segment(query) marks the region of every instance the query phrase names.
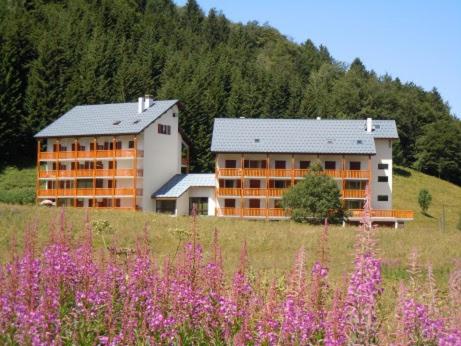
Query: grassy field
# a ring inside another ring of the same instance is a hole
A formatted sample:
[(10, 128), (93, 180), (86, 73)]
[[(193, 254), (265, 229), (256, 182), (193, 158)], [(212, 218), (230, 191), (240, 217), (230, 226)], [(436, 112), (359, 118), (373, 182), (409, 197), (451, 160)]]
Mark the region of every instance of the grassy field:
[[(449, 183), (412, 170), (399, 168), (394, 178), (394, 208), (412, 209), (416, 212), (415, 221), (409, 223), (402, 229), (382, 228), (377, 232), (380, 255), (384, 264), (384, 277), (391, 284), (406, 276), (406, 268), (410, 252), (414, 249), (420, 254), (420, 264), (425, 266), (431, 261), (435, 275), (441, 285), (445, 283), (454, 260), (461, 258), (461, 231), (456, 229), (461, 209), (461, 188)], [(295, 253), (301, 246), (305, 247), (310, 263), (315, 260), (321, 227), (294, 223), (286, 221), (280, 222), (250, 221), (209, 217), (198, 217), (197, 222), (198, 234), (206, 252), (209, 251), (214, 229), (218, 229), (226, 268), (235, 268), (243, 242), (247, 242), (251, 265), (254, 271), (262, 275), (278, 275), (290, 268)], [(104, 237), (104, 242), (123, 247), (136, 247), (136, 241), (146, 228), (153, 253), (160, 257), (174, 256), (176, 250), (191, 234), (191, 219), (187, 217), (176, 218), (150, 213), (117, 212), (109, 211), (91, 211), (87, 213), (91, 221), (108, 221), (113, 231)], [(41, 244), (45, 243), (48, 237), (50, 224), (59, 224), (60, 212), (55, 209), (3, 204), (0, 208), (0, 257), (2, 261), (6, 260), (12, 247), (13, 237), (20, 247), (24, 228), (28, 225), (36, 225), (39, 229), (39, 237)], [(353, 247), (355, 235), (353, 226), (346, 228), (331, 226), (329, 239), (331, 278), (338, 281), (352, 266)], [(84, 210), (67, 209), (65, 213), (66, 222), (75, 239), (81, 235), (86, 215)], [(423, 215), (419, 210), (417, 199), (418, 191), (423, 187), (428, 188), (433, 197), (433, 203), (429, 210), (430, 216)], [(96, 246), (101, 247), (103, 240), (100, 236), (96, 236)], [(445, 227), (441, 227), (441, 216), (445, 208)]]

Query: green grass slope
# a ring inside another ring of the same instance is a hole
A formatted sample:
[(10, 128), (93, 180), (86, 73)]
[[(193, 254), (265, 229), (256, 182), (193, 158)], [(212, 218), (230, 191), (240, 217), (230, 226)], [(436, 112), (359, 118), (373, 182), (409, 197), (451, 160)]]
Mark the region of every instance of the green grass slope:
[(0, 203), (23, 204), (31, 204), (35, 202), (36, 168), (27, 168), (21, 169), (13, 167), (7, 167), (0, 170)]
[[(411, 228), (425, 228), (445, 230), (454, 230), (459, 222), (461, 215), (461, 187), (455, 185), (451, 183), (422, 173), (411, 169), (400, 167), (394, 167), (393, 200), (393, 208), (398, 209), (410, 209), (415, 211), (415, 220), (407, 225)], [(432, 196), (432, 203), (428, 211), (428, 216), (422, 214), (418, 203), (418, 197), (419, 191), (426, 187)], [(445, 212), (445, 228), (443, 228), (443, 215)]]

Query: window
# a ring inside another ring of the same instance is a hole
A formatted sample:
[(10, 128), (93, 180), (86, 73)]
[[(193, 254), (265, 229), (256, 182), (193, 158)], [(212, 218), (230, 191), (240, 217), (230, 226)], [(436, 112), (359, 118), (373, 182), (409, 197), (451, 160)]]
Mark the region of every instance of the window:
[(309, 169), (310, 167), (310, 161), (300, 161), (299, 164), (299, 168), (302, 169)]
[(363, 144), (363, 141), (361, 140), (357, 140), (357, 144)]
[(266, 160), (244, 160), (244, 168), (266, 168)]
[(364, 190), (365, 188), (366, 182), (364, 181), (360, 181), (346, 180), (345, 188), (348, 190)]
[(129, 141), (128, 145), (129, 149), (133, 149), (134, 147), (134, 141), (132, 140), (130, 141)]
[(274, 183), (274, 188), (287, 188), (288, 186), (289, 181), (285, 180), (275, 180)]
[(249, 187), (252, 188), (259, 189), (261, 186), (261, 182), (260, 180), (252, 179), (249, 182)]
[(117, 141), (116, 144), (116, 148), (117, 150), (121, 150), (122, 148), (122, 142), (121, 141)]
[(275, 168), (278, 169), (286, 169), (286, 161), (284, 160), (275, 160)]
[(156, 203), (156, 212), (158, 213), (171, 214), (175, 214), (176, 205), (176, 201), (174, 200), (157, 200)]
[(171, 133), (171, 126), (169, 125), (158, 124), (158, 133), (168, 135), (172, 134)]
[(236, 168), (236, 160), (225, 160), (225, 168)]
[(227, 208), (235, 208), (236, 204), (236, 200), (234, 199), (225, 199), (224, 202), (224, 207)]
[(352, 170), (360, 170), (361, 168), (361, 162), (359, 161), (351, 161), (349, 164), (349, 169)]
[(381, 202), (388, 201), (388, 195), (378, 195), (377, 198), (377, 200)]
[(249, 202), (249, 207), (253, 209), (253, 208), (255, 209), (259, 209), (260, 207), (260, 200), (258, 199), (250, 199)]
[(133, 124), (137, 124), (142, 120), (138, 119), (134, 121)]
[(234, 180), (224, 180), (224, 187), (227, 188), (233, 188), (235, 187), (235, 183)]
[(388, 164), (380, 163), (378, 165), (378, 169), (388, 169)]
[(378, 176), (378, 182), (388, 182), (388, 176)]
[(347, 199), (346, 204), (347, 209), (363, 209), (364, 203), (364, 201), (358, 200), (348, 200)]
[(96, 188), (103, 188), (104, 186), (104, 180), (102, 179), (96, 179), (95, 182), (96, 184)]
[(325, 161), (325, 169), (330, 170), (335, 170), (336, 168), (336, 162), (334, 161)]
[(114, 122), (113, 125), (118, 125), (122, 122), (118, 120)]
[(189, 200), (189, 214), (192, 215), (192, 211), (195, 203), (196, 209), (197, 216), (198, 215), (208, 215), (208, 198), (206, 197), (191, 197)]

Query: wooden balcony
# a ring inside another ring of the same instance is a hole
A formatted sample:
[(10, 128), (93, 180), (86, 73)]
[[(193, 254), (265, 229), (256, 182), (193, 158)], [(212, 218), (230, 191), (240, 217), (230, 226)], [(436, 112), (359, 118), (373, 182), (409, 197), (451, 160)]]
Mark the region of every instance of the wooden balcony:
[(223, 208), (218, 208), (216, 211), (217, 216), (229, 216), (244, 217), (279, 218), (284, 218), (289, 217), (289, 213), (282, 208)]
[(266, 189), (262, 188), (245, 188), (243, 189), (239, 188), (217, 188), (217, 197), (238, 197), (242, 196), (247, 197), (266, 197), (264, 196), (271, 197), (280, 197), (289, 189), (270, 188)]
[[(40, 161), (59, 160), (69, 160), (105, 158), (134, 158), (136, 154), (136, 149), (117, 149), (115, 150), (98, 150), (76, 151), (67, 151), (45, 152), (39, 152), (38, 157)], [(143, 151), (138, 149), (137, 157), (143, 157)]]
[[(254, 168), (219, 168), (217, 171), (218, 177), (239, 177), (243, 174), (244, 177), (279, 178), (289, 178), (293, 177), (299, 179), (303, 177), (311, 171), (308, 169), (276, 169)], [(337, 179), (369, 179), (371, 173), (367, 170), (323, 170), (323, 175), (324, 174)]]
[(38, 190), (38, 197), (59, 197), (82, 197), (105, 196), (110, 196), (108, 197), (117, 196), (124, 196), (133, 197), (136, 192), (139, 196), (139, 192), (132, 188), (74, 188), (69, 188), (67, 189), (44, 189)]
[[(414, 211), (410, 210), (381, 210), (375, 209), (370, 211), (370, 216), (373, 218), (380, 218), (413, 219), (414, 217)], [(363, 215), (363, 210), (359, 209), (353, 209), (348, 211), (351, 213), (350, 217), (355, 218), (361, 218)]]
[(239, 188), (218, 188), (217, 191), (217, 195), (218, 197), (229, 196), (241, 196), (241, 189)]
[(267, 190), (263, 188), (244, 188), (246, 189), (242, 189), (243, 196), (249, 197), (249, 196), (253, 197), (257, 197), (266, 196), (266, 192)]
[[(131, 169), (94, 169), (64, 170), (48, 170), (50, 171), (42, 170), (39, 171), (39, 178), (44, 179), (67, 178), (92, 178), (94, 173), (94, 177), (98, 178), (111, 177), (133, 177), (135, 173), (135, 170), (130, 168)], [(138, 176), (142, 176), (142, 170), (138, 170)]]
[(342, 198), (345, 199), (362, 199), (366, 198), (366, 190), (342, 190)]
[(270, 188), (268, 189), (267, 190), (267, 196), (272, 197), (280, 197), (289, 189), (285, 188)]

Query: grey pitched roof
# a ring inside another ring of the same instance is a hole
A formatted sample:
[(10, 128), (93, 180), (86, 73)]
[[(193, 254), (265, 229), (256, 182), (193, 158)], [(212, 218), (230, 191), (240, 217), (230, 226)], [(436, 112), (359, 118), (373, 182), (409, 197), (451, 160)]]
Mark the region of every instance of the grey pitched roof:
[(174, 176), (165, 184), (158, 190), (152, 194), (151, 198), (178, 198), (191, 187), (215, 187), (216, 185), (215, 176), (214, 172), (209, 174), (178, 174)]
[(261, 119), (239, 118), (217, 118), (214, 122), (213, 134), (211, 148), (211, 152), (292, 153), (345, 154), (376, 154), (374, 138), (389, 138), (394, 139), (398, 138), (395, 120), (373, 120), (374, 130), (370, 133), (366, 132), (366, 120), (335, 120), (327, 119), (323, 120), (307, 119)]
[[(35, 138), (52, 137), (81, 136), (101, 135), (124, 134), (132, 134), (140, 132), (178, 102), (177, 100), (155, 100), (152, 106), (147, 109), (141, 114), (137, 113), (138, 103), (126, 103), (76, 106), (36, 134)], [(120, 121), (118, 125), (113, 124)]]

